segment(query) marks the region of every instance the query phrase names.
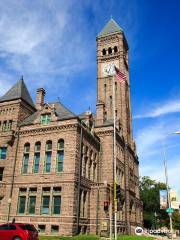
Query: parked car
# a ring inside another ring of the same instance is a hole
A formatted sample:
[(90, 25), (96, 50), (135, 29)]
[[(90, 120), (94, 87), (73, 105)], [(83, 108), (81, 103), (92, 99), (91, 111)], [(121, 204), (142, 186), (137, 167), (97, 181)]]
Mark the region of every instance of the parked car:
[(0, 225), (0, 240), (39, 240), (38, 233), (38, 232), (34, 226), (35, 225), (30, 224), (16, 223), (6, 223), (8, 224), (4, 224)]

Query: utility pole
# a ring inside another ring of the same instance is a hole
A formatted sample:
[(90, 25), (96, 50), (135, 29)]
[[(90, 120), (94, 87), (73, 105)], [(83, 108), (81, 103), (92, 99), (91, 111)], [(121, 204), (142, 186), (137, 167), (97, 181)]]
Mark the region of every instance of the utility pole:
[[(171, 208), (170, 192), (169, 190), (168, 177), (167, 165), (166, 158), (165, 146), (163, 143), (163, 151), (164, 161), (164, 165), (165, 177), (166, 181), (167, 195), (168, 204), (168, 208)], [(173, 239), (173, 233), (172, 218), (172, 213), (168, 213), (169, 217), (170, 225), (171, 239)]]

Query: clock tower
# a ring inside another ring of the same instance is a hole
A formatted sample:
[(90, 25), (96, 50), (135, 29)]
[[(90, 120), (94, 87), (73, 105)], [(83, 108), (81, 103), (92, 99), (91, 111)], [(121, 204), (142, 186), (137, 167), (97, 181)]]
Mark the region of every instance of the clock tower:
[(128, 53), (128, 45), (123, 31), (117, 23), (111, 18), (109, 22), (105, 26), (97, 37), (97, 101), (97, 125), (102, 125), (110, 123), (113, 121), (113, 77), (108, 75), (108, 71), (112, 65), (115, 65), (120, 71), (126, 75), (127, 82), (121, 83), (115, 79), (115, 98), (116, 103), (115, 107), (117, 128), (122, 133), (126, 140), (130, 143), (132, 142), (131, 106), (130, 101), (129, 78)]
[[(128, 45), (123, 31), (119, 25), (111, 18), (96, 38), (97, 44), (97, 93), (96, 116), (96, 122), (95, 131), (101, 142), (101, 151), (99, 163), (99, 172), (98, 176), (100, 196), (100, 204), (102, 207), (103, 202), (110, 198), (113, 199), (113, 187), (115, 177), (121, 193), (117, 200), (118, 202), (118, 208), (116, 212), (118, 231), (122, 233), (134, 233), (135, 226), (141, 226), (142, 222), (142, 202), (140, 201), (139, 190), (139, 163), (136, 151), (136, 146), (132, 134), (132, 119), (131, 114), (130, 91), (128, 52)], [(113, 66), (117, 67), (121, 73), (125, 74), (127, 80), (123, 83), (117, 80), (112, 71)], [(113, 99), (115, 95), (116, 135), (115, 141), (116, 147), (116, 151), (114, 155), (114, 127), (113, 123), (114, 118)], [(100, 218), (104, 221), (109, 218), (109, 214), (100, 210), (99, 214)], [(115, 168), (114, 163), (116, 163), (116, 175), (114, 170)], [(113, 92), (113, 83), (115, 84)], [(106, 183), (107, 189), (105, 187), (104, 183)]]

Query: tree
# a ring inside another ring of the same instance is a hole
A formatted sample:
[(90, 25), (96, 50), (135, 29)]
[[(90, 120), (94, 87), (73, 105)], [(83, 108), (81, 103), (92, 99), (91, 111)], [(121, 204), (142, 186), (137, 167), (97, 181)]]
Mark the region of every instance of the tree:
[(160, 210), (159, 190), (166, 189), (166, 187), (165, 183), (158, 182), (154, 180), (147, 176), (145, 176), (141, 178), (140, 183), (140, 195), (141, 199), (143, 202), (143, 209), (144, 227), (147, 228), (157, 228), (163, 226), (167, 226), (168, 224), (168, 216), (165, 210)]
[(172, 220), (173, 218), (173, 228), (177, 230), (180, 230), (180, 214), (179, 210), (178, 210), (174, 212), (173, 215)]

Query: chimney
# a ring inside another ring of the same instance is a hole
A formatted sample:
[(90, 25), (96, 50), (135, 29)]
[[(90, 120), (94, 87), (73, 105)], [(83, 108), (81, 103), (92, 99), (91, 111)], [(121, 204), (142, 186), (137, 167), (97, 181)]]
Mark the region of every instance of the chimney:
[(43, 105), (44, 105), (44, 101), (45, 91), (43, 88), (39, 88), (37, 89), (36, 100), (36, 108), (37, 110), (41, 110)]
[(105, 107), (103, 102), (98, 102), (96, 106), (96, 125), (99, 125), (97, 126), (102, 125), (103, 125), (105, 120), (105, 108), (104, 110)]

